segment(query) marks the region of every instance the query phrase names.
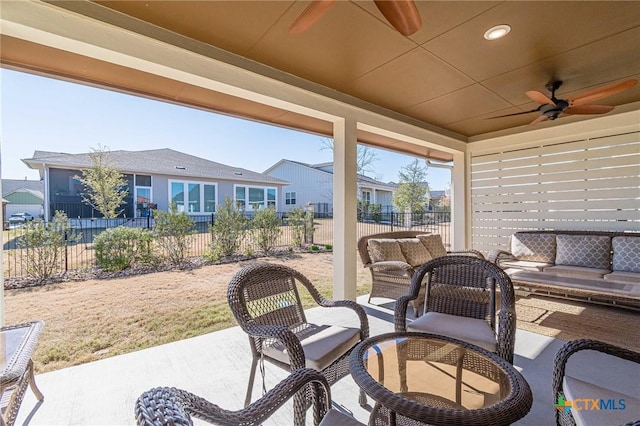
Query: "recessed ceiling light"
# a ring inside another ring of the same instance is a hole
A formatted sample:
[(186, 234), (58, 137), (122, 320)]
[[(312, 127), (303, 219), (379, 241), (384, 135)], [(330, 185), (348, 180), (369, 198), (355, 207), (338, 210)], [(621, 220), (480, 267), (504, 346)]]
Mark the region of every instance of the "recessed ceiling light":
[(485, 39), (490, 40), (495, 40), (505, 36), (510, 32), (511, 28), (509, 25), (498, 25), (491, 28), (485, 32), (484, 37)]

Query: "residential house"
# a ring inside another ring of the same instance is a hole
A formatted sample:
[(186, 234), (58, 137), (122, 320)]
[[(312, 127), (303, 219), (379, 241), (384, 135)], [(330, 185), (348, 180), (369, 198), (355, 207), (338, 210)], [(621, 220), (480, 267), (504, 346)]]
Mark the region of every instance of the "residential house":
[(43, 182), (39, 180), (6, 179), (2, 179), (2, 197), (6, 202), (5, 221), (11, 214), (23, 212), (31, 214), (35, 218), (43, 217), (44, 211), (44, 189)]
[[(283, 196), (282, 211), (288, 211), (293, 208), (306, 206), (310, 204), (314, 206), (314, 211), (321, 214), (333, 212), (333, 163), (308, 164), (291, 160), (283, 159), (264, 171), (266, 175), (285, 180), (290, 183), (283, 188)], [(380, 204), (383, 212), (393, 211), (393, 195), (396, 185), (382, 182), (358, 173), (357, 179), (358, 199), (373, 204)]]
[[(129, 192), (123, 207), (123, 217), (142, 217), (148, 215), (151, 208), (167, 210), (171, 203), (175, 203), (179, 211), (184, 211), (191, 215), (207, 215), (215, 213), (217, 205), (229, 197), (240, 208), (248, 212), (267, 207), (279, 209), (278, 196), (286, 181), (242, 168), (225, 165), (170, 149), (157, 149), (140, 151), (106, 151), (112, 165), (126, 176)], [(50, 219), (56, 210), (65, 211), (69, 217), (100, 217), (98, 213), (82, 203), (83, 186), (78, 178), (82, 170), (92, 167), (90, 153), (72, 154), (41, 151), (35, 151), (33, 158), (22, 159), (30, 168), (39, 170), (44, 186), (44, 217)]]
[(433, 210), (438, 207), (442, 207), (446, 204), (447, 200), (447, 195), (445, 190), (430, 190), (428, 199), (427, 210)]

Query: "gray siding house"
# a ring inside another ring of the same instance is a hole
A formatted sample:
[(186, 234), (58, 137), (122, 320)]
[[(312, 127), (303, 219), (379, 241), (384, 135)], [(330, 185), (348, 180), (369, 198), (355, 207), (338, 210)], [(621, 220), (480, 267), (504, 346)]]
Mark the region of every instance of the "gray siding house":
[(26, 180), (2, 179), (2, 197), (6, 202), (5, 221), (11, 214), (25, 212), (30, 214), (36, 218), (43, 217), (44, 211), (44, 189), (43, 182), (38, 180)]
[[(283, 189), (282, 211), (288, 211), (292, 208), (306, 206), (310, 204), (314, 205), (314, 210), (318, 213), (333, 213), (333, 163), (309, 164), (283, 159), (264, 171), (264, 174), (290, 182)], [(393, 193), (397, 185), (381, 182), (363, 175), (358, 175), (357, 179), (358, 191), (358, 199), (374, 204), (380, 204), (384, 212), (393, 210)]]
[[(216, 207), (228, 197), (241, 209), (248, 212), (267, 207), (281, 208), (279, 201), (281, 188), (289, 182), (249, 170), (218, 163), (170, 149), (157, 149), (141, 151), (107, 151), (113, 166), (126, 176), (129, 192), (123, 212), (124, 217), (145, 217), (152, 208), (167, 210), (174, 201), (180, 211), (184, 211), (191, 215), (209, 215), (215, 213)], [(82, 203), (82, 185), (76, 177), (81, 174), (81, 170), (90, 168), (92, 164), (89, 153), (76, 154), (36, 151), (32, 158), (22, 160), (28, 167), (38, 170), (43, 181), (45, 198), (44, 217), (50, 219), (57, 210), (65, 211), (69, 217), (76, 218), (98, 217), (98, 213)]]

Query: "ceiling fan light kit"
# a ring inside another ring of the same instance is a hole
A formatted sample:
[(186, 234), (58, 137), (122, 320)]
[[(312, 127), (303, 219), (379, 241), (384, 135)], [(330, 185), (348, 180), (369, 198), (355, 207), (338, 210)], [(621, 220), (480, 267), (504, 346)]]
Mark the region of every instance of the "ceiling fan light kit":
[(529, 91), (525, 92), (528, 98), (541, 105), (536, 108), (529, 111), (490, 117), (492, 119), (527, 114), (534, 112), (539, 112), (542, 114), (530, 123), (530, 125), (534, 124), (547, 120), (556, 120), (561, 114), (568, 115), (605, 114), (613, 110), (614, 106), (604, 105), (594, 105), (590, 103), (609, 96), (637, 85), (637, 80), (632, 79), (608, 85), (588, 91), (572, 99), (560, 99), (556, 97), (555, 93), (562, 85), (563, 81), (552, 81), (546, 85), (546, 89), (552, 93), (550, 97), (538, 91)]

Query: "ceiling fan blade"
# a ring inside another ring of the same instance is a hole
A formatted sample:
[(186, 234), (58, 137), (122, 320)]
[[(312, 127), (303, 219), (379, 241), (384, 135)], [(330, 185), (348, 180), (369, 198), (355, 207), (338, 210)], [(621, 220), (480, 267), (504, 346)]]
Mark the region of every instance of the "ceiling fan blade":
[(486, 118), (488, 119), (493, 119), (520, 115), (527, 114), (541, 110), (539, 109), (541, 108), (536, 108), (528, 111), (520, 112), (509, 114), (502, 115), (490, 117)]
[(569, 101), (570, 106), (576, 106), (589, 104), (595, 101), (632, 87), (637, 84), (637, 80), (631, 79), (618, 83), (616, 83), (598, 88), (584, 93), (574, 99)]
[(529, 125), (533, 125), (546, 120), (548, 119), (548, 117), (544, 115), (541, 115), (538, 117), (530, 123), (529, 124)]
[(301, 13), (289, 28), (289, 32), (292, 34), (300, 34), (311, 28), (315, 23), (321, 19), (336, 1), (337, 0), (313, 0), (309, 6)]
[(555, 105), (555, 104), (549, 97), (542, 93), (537, 91), (528, 91), (524, 93), (532, 100), (540, 104), (545, 105)]
[(408, 36), (415, 33), (420, 28), (422, 23), (420, 14), (414, 1), (412, 0), (397, 0), (393, 1), (385, 0), (374, 0), (377, 7), (390, 24), (405, 36)]
[(584, 105), (582, 106), (578, 106), (570, 107), (566, 108), (563, 112), (565, 114), (602, 114), (607, 113), (613, 110), (615, 106), (599, 105)]

